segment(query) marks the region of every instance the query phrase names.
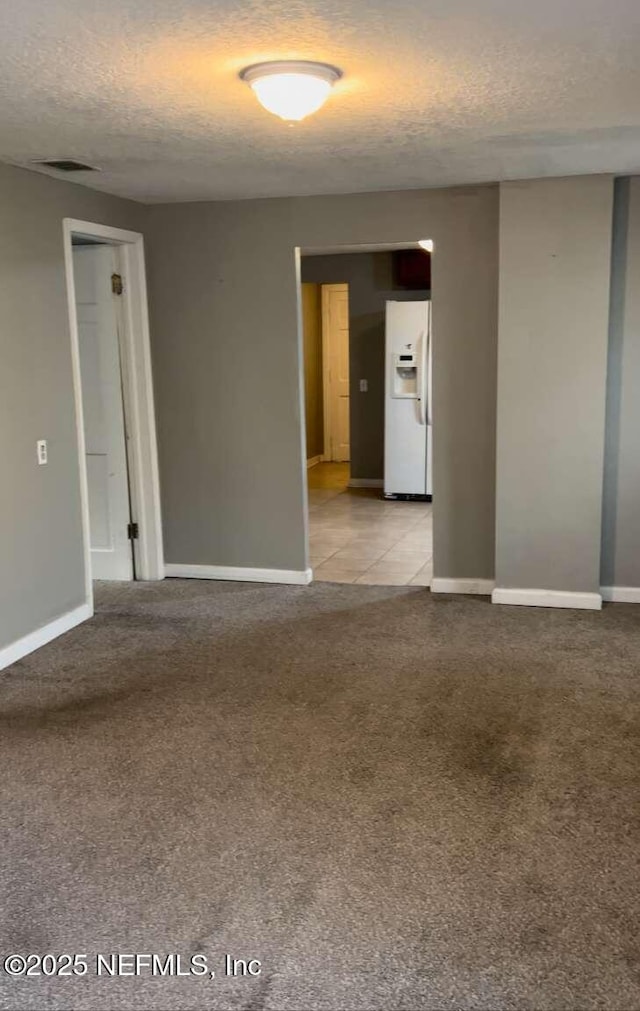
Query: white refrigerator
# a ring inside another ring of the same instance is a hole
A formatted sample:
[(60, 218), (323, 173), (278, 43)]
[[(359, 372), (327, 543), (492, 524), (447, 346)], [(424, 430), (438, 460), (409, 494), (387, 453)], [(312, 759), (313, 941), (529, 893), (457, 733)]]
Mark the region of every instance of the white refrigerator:
[(432, 496), (432, 420), (431, 397), (432, 376), (431, 331), (431, 301), (386, 301), (385, 432), (384, 492), (387, 497), (408, 495)]

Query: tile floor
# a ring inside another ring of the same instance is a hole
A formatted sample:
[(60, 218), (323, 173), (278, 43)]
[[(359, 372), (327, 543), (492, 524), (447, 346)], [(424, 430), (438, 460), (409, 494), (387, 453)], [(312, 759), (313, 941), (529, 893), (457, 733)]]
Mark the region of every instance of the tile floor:
[(348, 487), (349, 464), (322, 463), (308, 470), (309, 493), (310, 558), (315, 580), (348, 583), (391, 585), (429, 585), (432, 577), (432, 503), (384, 500), (381, 489), (352, 489)]

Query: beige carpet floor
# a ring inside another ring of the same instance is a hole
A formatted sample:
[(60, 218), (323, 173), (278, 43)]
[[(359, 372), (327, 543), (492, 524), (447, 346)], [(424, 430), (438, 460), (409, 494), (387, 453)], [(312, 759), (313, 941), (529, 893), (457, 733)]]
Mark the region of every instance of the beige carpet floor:
[[(599, 613), (497, 607), (480, 598), (432, 597), (422, 588), (318, 584), (308, 588), (168, 580), (163, 583), (101, 587), (96, 618), (0, 674), (1, 866), (1, 954), (88, 953), (88, 973), (82, 976), (11, 978), (0, 970), (0, 1006), (4, 1009), (284, 1009), (541, 1009), (640, 1009), (640, 608), (616, 604)], [(114, 952), (163, 954), (204, 955), (217, 976), (95, 976), (95, 956)], [(257, 978), (224, 977), (224, 954), (262, 962)]]

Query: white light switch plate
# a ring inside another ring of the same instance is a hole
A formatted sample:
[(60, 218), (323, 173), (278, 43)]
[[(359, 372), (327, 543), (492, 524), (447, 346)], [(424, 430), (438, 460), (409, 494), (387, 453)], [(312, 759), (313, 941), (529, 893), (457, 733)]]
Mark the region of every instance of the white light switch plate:
[(359, 384), (359, 388), (361, 393), (365, 393), (368, 392), (368, 380), (366, 379), (361, 379)]
[(37, 440), (37, 459), (39, 465), (43, 465), (47, 464), (48, 460), (47, 441), (45, 440)]

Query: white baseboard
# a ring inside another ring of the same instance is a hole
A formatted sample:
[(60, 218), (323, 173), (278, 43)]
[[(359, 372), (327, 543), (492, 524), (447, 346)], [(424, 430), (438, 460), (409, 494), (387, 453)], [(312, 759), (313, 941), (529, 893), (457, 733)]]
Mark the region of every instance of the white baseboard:
[(640, 603), (640, 587), (618, 586), (601, 587), (601, 593), (603, 601), (614, 602)]
[(384, 482), (383, 479), (362, 478), (350, 478), (348, 486), (354, 488), (380, 488), (384, 486)]
[(307, 459), (307, 469), (310, 469), (323, 461), (324, 458), (323, 455), (317, 455)]
[(431, 593), (448, 593), (467, 594), (490, 595), (494, 589), (495, 583), (493, 580), (464, 578), (438, 578), (434, 577), (431, 582)]
[(569, 608), (597, 610), (601, 609), (602, 599), (600, 593), (547, 590), (543, 589), (513, 588), (495, 588), (492, 595), (492, 603), (536, 607)]
[(290, 570), (187, 564), (167, 563), (165, 567), (165, 573), (167, 577), (256, 582), (307, 585), (312, 581), (312, 570)]
[(12, 664), (93, 616), (93, 609), (90, 604), (85, 603), (36, 630), (24, 636), (7, 646), (0, 649), (0, 671)]

